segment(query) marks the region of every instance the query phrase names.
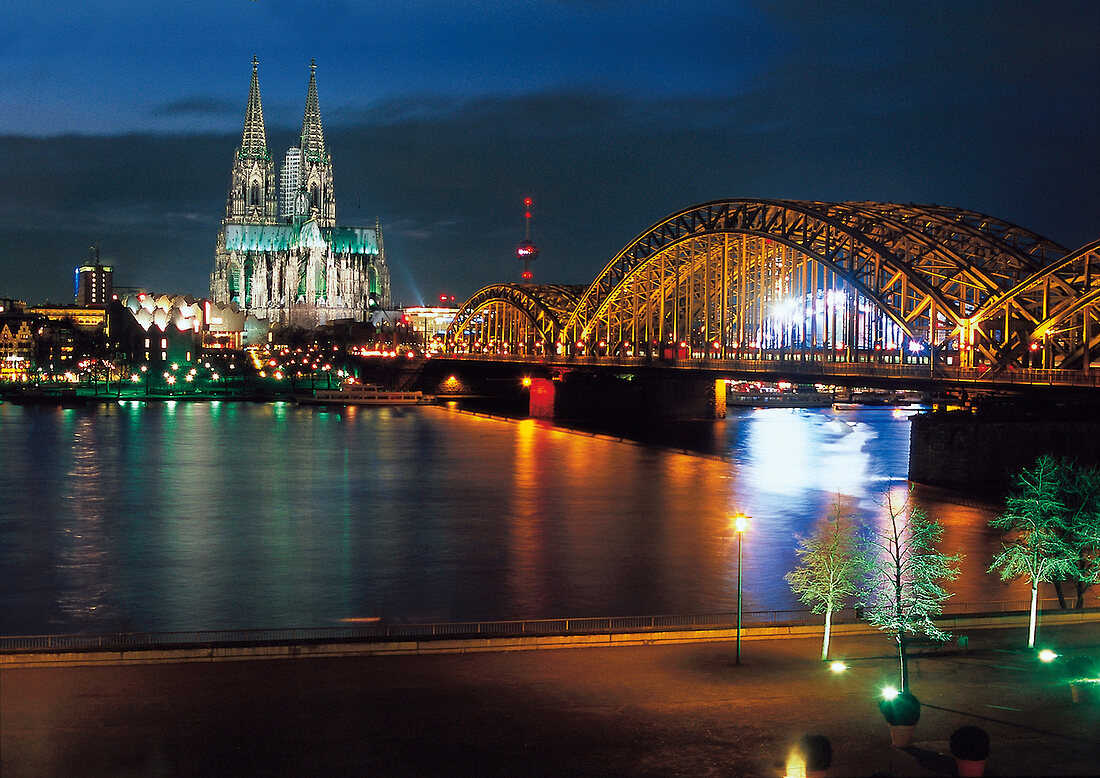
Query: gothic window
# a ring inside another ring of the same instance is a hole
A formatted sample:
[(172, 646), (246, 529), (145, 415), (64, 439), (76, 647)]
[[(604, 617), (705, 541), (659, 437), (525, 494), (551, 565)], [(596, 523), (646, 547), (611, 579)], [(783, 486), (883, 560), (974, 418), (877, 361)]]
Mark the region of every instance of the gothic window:
[(261, 198), (260, 191), (260, 186), (258, 182), (254, 181), (252, 182), (249, 201), (249, 205), (254, 206), (260, 205)]
[(314, 182), (310, 187), (310, 203), (312, 207), (319, 209), (320, 205), (319, 198), (319, 186)]

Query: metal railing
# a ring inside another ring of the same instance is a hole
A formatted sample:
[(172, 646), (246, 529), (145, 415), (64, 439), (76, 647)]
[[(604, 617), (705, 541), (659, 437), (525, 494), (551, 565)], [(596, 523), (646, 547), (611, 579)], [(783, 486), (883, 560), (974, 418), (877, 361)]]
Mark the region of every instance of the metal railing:
[[(89, 634), (11, 636), (0, 637), (0, 653), (57, 652), (199, 648), (343, 642), (390, 642), (430, 640), (618, 634), (654, 631), (683, 631), (736, 628), (736, 613), (610, 617), (408, 624), (383, 622), (311, 628), (203, 630), (159, 632), (124, 632)], [(824, 618), (805, 609), (744, 612), (742, 622), (744, 628), (774, 626), (818, 626)], [(1030, 600), (974, 603), (946, 603), (943, 611), (944, 618), (1029, 612)], [(857, 623), (862, 618), (858, 608), (846, 608), (834, 613), (833, 624)], [(1057, 599), (1043, 599), (1038, 607), (1045, 612), (1077, 612), (1059, 608)], [(1100, 599), (1094, 595), (1086, 598), (1086, 610), (1100, 609)]]
[(518, 363), (554, 367), (598, 366), (630, 368), (648, 367), (709, 372), (764, 376), (774, 374), (823, 381), (830, 378), (860, 378), (931, 383), (1025, 387), (1031, 386), (1062, 387), (1100, 387), (1100, 373), (1048, 368), (1014, 368), (994, 373), (986, 366), (970, 367), (938, 361), (932, 366), (927, 361), (915, 363), (884, 362), (877, 356), (871, 361), (849, 361), (825, 359), (816, 354), (803, 358), (788, 354), (765, 354), (758, 357), (730, 357), (696, 356), (668, 359), (657, 356), (533, 355), (470, 353), (447, 353), (443, 358), (467, 361)]

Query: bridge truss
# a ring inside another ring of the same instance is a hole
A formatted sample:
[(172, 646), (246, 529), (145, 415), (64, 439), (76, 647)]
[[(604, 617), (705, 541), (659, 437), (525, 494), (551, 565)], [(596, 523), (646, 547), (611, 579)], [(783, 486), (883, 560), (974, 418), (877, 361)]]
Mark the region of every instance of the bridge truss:
[(992, 377), (1009, 370), (1038, 368), (1088, 372), (1100, 345), (1100, 240), (1073, 252), (1022, 228), (981, 214), (945, 207), (859, 202), (831, 203), (801, 201), (732, 199), (701, 204), (672, 215), (644, 231), (613, 258), (588, 287), (501, 285), (483, 288), (462, 307), (449, 335), (457, 350), (619, 358), (644, 356), (685, 360), (734, 359), (897, 364), (977, 370)]

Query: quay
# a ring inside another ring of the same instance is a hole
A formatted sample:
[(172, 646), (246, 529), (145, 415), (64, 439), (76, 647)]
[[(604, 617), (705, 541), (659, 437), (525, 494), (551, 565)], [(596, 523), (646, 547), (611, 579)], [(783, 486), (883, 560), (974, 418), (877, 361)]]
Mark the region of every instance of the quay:
[[(879, 689), (897, 676), (892, 642), (881, 634), (836, 634), (833, 651), (850, 669), (835, 675), (819, 660), (820, 636), (770, 638), (759, 634), (746, 644), (740, 667), (734, 664), (730, 639), (556, 650), (520, 650), (281, 658), (262, 661), (198, 661), (0, 669), (0, 770), (5, 776), (104, 775), (653, 775), (782, 776), (789, 744), (801, 734), (825, 734), (835, 751), (829, 775), (954, 775), (947, 739), (956, 727), (974, 723), (988, 730), (993, 745), (987, 775), (1091, 775), (1100, 763), (1098, 705), (1075, 705), (1055, 666), (1042, 665), (1024, 646), (1023, 628), (1000, 626), (969, 632), (966, 646), (914, 656), (911, 686), (924, 705), (912, 746), (895, 749), (875, 702)], [(1065, 656), (1100, 652), (1100, 621), (1055, 625), (1047, 622), (1041, 640)]]

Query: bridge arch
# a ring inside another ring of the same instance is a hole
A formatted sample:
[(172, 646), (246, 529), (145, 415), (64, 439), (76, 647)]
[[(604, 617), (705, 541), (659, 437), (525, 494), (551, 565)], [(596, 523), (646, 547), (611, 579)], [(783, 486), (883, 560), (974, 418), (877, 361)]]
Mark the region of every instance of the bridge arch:
[(865, 202), (727, 199), (692, 206), (657, 222), (624, 247), (587, 287), (503, 284), (484, 288), (462, 306), (450, 333), (456, 349), (633, 360), (642, 357), (830, 362), (925, 363), (935, 375), (940, 369), (971, 369), (969, 381), (996, 376), (1016, 367), (1087, 371), (1100, 349), (1100, 248), (1097, 241), (1073, 252), (1033, 232), (981, 213), (942, 206)]
[(447, 333), (447, 339), (454, 349), (461, 351), (515, 352), (532, 354), (551, 353), (552, 344), (558, 339), (562, 324), (575, 307), (586, 286), (554, 285), (495, 284), (485, 287), (476, 293), (460, 307)]
[[(937, 206), (735, 199), (707, 202), (678, 212), (648, 228), (614, 257), (585, 292), (563, 329), (563, 350), (601, 354), (630, 345), (630, 351), (675, 348), (678, 353), (714, 357), (818, 354), (853, 361), (883, 357), (904, 361), (968, 340), (972, 316), (987, 300), (1036, 271), (1049, 257), (1065, 255), (1065, 249), (1032, 233), (981, 214)], [(958, 358), (967, 362), (969, 350)]]
[(1015, 366), (1089, 371), (1093, 355), (1100, 349), (1100, 239), (1069, 253), (988, 300), (973, 316), (971, 326), (980, 342), (990, 343), (992, 348), (990, 363), (996, 373)]

